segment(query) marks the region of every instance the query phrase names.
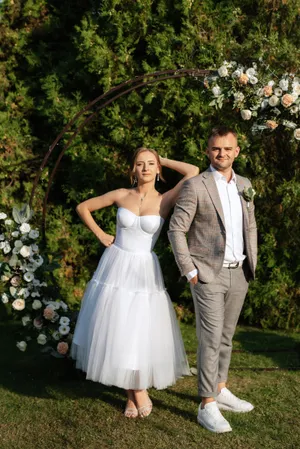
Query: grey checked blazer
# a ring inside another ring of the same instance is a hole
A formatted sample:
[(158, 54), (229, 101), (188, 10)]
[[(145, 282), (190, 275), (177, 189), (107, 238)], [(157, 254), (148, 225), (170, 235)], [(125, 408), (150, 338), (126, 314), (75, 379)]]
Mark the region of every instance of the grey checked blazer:
[[(178, 266), (182, 275), (186, 275), (197, 267), (200, 281), (207, 283), (212, 282), (221, 270), (224, 258), (226, 237), (224, 216), (218, 191), (212, 171), (209, 169), (199, 175), (187, 180), (183, 185), (171, 219), (168, 235), (175, 257)], [(250, 270), (250, 278), (254, 278), (257, 259), (257, 230), (255, 218), (253, 201), (249, 203), (249, 208), (242, 194), (244, 187), (251, 187), (251, 182), (246, 178), (236, 175), (238, 191), (240, 195), (243, 213), (243, 231), (245, 252)], [(188, 233), (188, 241), (185, 237)]]

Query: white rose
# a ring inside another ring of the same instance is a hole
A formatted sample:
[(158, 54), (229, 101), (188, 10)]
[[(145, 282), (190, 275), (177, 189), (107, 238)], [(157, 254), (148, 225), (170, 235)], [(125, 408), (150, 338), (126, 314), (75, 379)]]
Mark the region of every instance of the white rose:
[(2, 301), (3, 304), (8, 303), (9, 299), (8, 295), (5, 293), (3, 293), (1, 297)]
[(32, 308), (35, 310), (37, 310), (41, 308), (42, 306), (42, 304), (40, 300), (34, 300), (32, 304)]
[(35, 239), (39, 237), (39, 231), (37, 230), (31, 230), (29, 233), (29, 237), (33, 239)]
[(274, 91), (275, 95), (279, 97), (282, 96), (282, 89), (278, 88), (275, 88)]
[(7, 218), (7, 215), (5, 213), (1, 212), (0, 215), (0, 220), (3, 220)]
[(9, 219), (8, 219), (6, 220), (5, 221), (5, 225), (10, 226), (13, 224), (13, 221)]
[(255, 75), (256, 75), (256, 71), (253, 67), (248, 69), (247, 68), (246, 73), (249, 78)]
[(234, 71), (231, 76), (233, 77), (231, 78), (239, 78), (241, 76), (242, 72), (242, 70), (238, 69)]
[(16, 346), (17, 346), (19, 350), (23, 352), (25, 351), (27, 347), (27, 343), (24, 341), (19, 341), (21, 342), (17, 342)]
[(41, 333), (37, 338), (37, 340), (38, 344), (42, 345), (46, 345), (45, 344), (47, 341), (47, 337), (46, 335)]
[(24, 246), (20, 249), (20, 254), (25, 258), (29, 257), (31, 253), (30, 248), (30, 247), (26, 245), (22, 245)]
[(26, 272), (23, 277), (25, 281), (30, 282), (34, 279), (34, 276), (32, 272)]
[(20, 311), (24, 309), (25, 307), (25, 303), (24, 299), (17, 299), (13, 301), (12, 306), (15, 310)]
[(17, 249), (21, 249), (23, 246), (23, 242), (20, 240), (16, 240), (14, 243), (14, 247), (19, 248)]
[(19, 228), (22, 234), (29, 233), (31, 229), (31, 228), (30, 224), (26, 223), (24, 223), (19, 227), (21, 228)]
[(61, 335), (67, 335), (70, 331), (70, 327), (66, 325), (61, 325), (58, 330)]
[(23, 326), (26, 326), (30, 321), (31, 323), (31, 319), (30, 316), (27, 315), (22, 317), (22, 322)]
[(284, 91), (287, 91), (289, 87), (289, 83), (287, 79), (281, 79), (279, 83), (280, 88)]
[(19, 236), (19, 232), (18, 231), (14, 231), (10, 234), (15, 238)]
[(228, 76), (228, 70), (226, 66), (225, 65), (221, 66), (218, 70), (218, 73), (220, 77), (224, 77)]
[(250, 84), (254, 85), (258, 83), (258, 78), (254, 76), (251, 76), (249, 79)]
[(212, 90), (213, 95), (216, 97), (220, 96), (221, 92), (221, 88), (217, 85), (213, 87)]
[(6, 244), (5, 242), (1, 241), (0, 244), (0, 249), (4, 249), (4, 248)]
[(272, 95), (269, 99), (268, 101), (269, 105), (273, 107), (278, 105), (280, 101), (278, 97), (276, 95)]
[(8, 254), (11, 250), (11, 248), (9, 244), (10, 243), (5, 242), (5, 244), (3, 250), (4, 254)]
[(70, 322), (70, 319), (68, 317), (64, 317), (64, 316), (60, 318), (59, 324), (62, 325), (68, 326)]
[(294, 136), (296, 140), (300, 140), (300, 128), (298, 128), (294, 130)]
[(235, 94), (234, 92), (234, 97), (235, 101), (239, 101), (240, 102), (244, 100), (244, 94), (241, 92), (236, 92)]
[(6, 240), (5, 239), (5, 238), (4, 234), (0, 234), (0, 241)]
[(241, 115), (243, 119), (244, 120), (250, 120), (252, 115), (251, 111), (249, 110), (243, 110), (241, 111)]

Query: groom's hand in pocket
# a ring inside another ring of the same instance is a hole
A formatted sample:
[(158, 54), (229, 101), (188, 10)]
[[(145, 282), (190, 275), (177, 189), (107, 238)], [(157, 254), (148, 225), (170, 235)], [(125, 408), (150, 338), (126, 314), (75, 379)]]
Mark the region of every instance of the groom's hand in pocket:
[(191, 278), (189, 282), (193, 285), (194, 285), (198, 283), (198, 275), (194, 276), (192, 279)]

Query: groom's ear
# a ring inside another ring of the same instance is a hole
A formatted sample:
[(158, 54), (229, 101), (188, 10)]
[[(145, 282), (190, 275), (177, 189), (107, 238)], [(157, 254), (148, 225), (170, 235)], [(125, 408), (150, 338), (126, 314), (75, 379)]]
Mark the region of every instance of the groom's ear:
[(240, 148), (238, 145), (235, 149), (235, 156), (236, 158), (239, 154), (240, 152)]

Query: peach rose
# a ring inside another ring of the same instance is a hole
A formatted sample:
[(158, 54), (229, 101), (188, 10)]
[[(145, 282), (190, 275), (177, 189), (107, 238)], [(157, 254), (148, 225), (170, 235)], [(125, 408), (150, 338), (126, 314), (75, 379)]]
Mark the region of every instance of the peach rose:
[(239, 79), (238, 79), (240, 84), (245, 85), (248, 83), (249, 79), (249, 77), (245, 74), (244, 73), (240, 75)]
[(66, 355), (68, 351), (69, 347), (68, 343), (64, 342), (60, 342), (59, 344), (58, 342), (57, 348), (57, 352), (62, 355)]
[(294, 101), (294, 100), (293, 96), (289, 94), (286, 94), (282, 96), (281, 101), (282, 105), (286, 108), (292, 105)]
[(51, 308), (50, 307), (46, 307), (44, 310), (43, 315), (47, 320), (51, 320), (53, 319), (55, 315), (55, 311)]
[(273, 120), (268, 120), (267, 122), (266, 120), (266, 125), (268, 128), (273, 130), (277, 128), (278, 126), (278, 124)]
[(264, 86), (263, 90), (264, 96), (268, 97), (272, 95), (273, 91), (272, 86), (268, 85), (266, 86)]

